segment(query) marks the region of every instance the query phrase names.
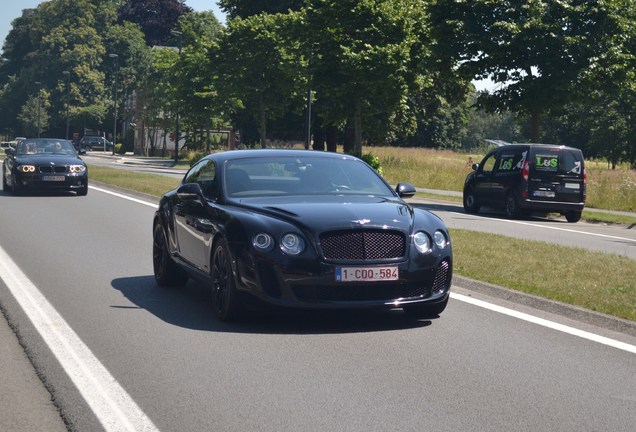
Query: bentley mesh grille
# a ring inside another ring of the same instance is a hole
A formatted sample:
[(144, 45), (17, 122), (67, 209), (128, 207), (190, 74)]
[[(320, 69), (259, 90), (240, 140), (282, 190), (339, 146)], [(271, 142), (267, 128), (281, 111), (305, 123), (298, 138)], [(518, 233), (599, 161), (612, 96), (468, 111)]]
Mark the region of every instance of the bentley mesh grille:
[(382, 230), (366, 230), (352, 231), (348, 230), (346, 231), (339, 231), (327, 232), (320, 235), (321, 248), (325, 259), (332, 260), (375, 260), (399, 258), (404, 256), (405, 252), (405, 239), (404, 234), (398, 231)]

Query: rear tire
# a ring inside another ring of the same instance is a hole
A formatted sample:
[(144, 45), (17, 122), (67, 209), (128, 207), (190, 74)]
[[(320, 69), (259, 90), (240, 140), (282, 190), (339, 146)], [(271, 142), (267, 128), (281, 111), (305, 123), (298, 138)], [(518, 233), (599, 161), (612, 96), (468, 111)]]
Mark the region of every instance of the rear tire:
[(224, 322), (233, 321), (237, 320), (242, 314), (242, 306), (239, 292), (237, 291), (232, 269), (232, 260), (228, 245), (225, 239), (221, 239), (214, 245), (214, 251), (212, 255), (212, 284), (211, 288), (212, 294), (212, 304), (214, 313), (217, 319)]
[(516, 219), (520, 217), (521, 213), (518, 203), (513, 193), (509, 192), (506, 197), (505, 204), (505, 208), (506, 216), (511, 219)]
[(478, 203), (472, 188), (465, 188), (463, 192), (463, 203), (464, 209), (466, 213), (473, 214), (477, 213), (480, 209), (480, 204)]
[(154, 228), (153, 235), (153, 265), (155, 280), (159, 286), (182, 286), (188, 281), (188, 275), (175, 263), (170, 255), (165, 231), (160, 223), (157, 223)]
[(581, 211), (569, 211), (565, 213), (566, 220), (570, 223), (575, 223), (579, 221), (581, 219), (582, 213)]

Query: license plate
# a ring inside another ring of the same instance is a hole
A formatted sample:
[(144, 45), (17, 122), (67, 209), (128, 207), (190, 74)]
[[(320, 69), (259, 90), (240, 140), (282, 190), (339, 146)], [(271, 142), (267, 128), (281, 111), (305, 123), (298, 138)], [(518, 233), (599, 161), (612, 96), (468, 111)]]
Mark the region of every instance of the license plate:
[(565, 188), (570, 189), (574, 189), (579, 190), (580, 188), (580, 184), (576, 183), (565, 183)]
[(56, 181), (54, 182), (64, 181), (66, 177), (62, 176), (43, 176), (42, 180), (45, 181)]
[(353, 282), (360, 281), (365, 282), (388, 281), (399, 280), (399, 270), (397, 266), (391, 266), (387, 267), (336, 267), (336, 282)]
[(555, 192), (553, 191), (546, 191), (538, 190), (540, 191), (535, 191), (533, 192), (533, 196), (540, 197), (554, 198), (555, 196)]

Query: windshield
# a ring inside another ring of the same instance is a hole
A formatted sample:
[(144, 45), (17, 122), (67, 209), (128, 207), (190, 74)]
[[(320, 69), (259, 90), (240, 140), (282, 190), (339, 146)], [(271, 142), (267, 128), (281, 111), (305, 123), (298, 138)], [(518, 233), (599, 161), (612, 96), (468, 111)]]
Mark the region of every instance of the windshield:
[(230, 197), (287, 195), (338, 194), (392, 195), (392, 191), (373, 169), (360, 161), (348, 159), (340, 159), (309, 156), (305, 157), (260, 157), (241, 159), (228, 161), (224, 174), (225, 193)]
[(44, 154), (76, 155), (75, 149), (70, 141), (58, 139), (26, 139), (18, 144), (15, 155)]

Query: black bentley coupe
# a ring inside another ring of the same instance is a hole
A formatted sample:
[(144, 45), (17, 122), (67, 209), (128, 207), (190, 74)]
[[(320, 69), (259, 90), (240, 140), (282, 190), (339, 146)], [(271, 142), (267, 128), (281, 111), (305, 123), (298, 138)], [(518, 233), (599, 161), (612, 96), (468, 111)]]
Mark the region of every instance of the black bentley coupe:
[(74, 191), (79, 195), (87, 195), (88, 189), (88, 172), (86, 164), (79, 156), (71, 142), (63, 139), (43, 138), (32, 138), (23, 140), (17, 144), (16, 148), (9, 148), (5, 150), (6, 158), (3, 164), (2, 177), (3, 191), (11, 191), (16, 195), (26, 191)]
[(156, 282), (161, 286), (183, 285), (191, 276), (210, 287), (214, 313), (222, 322), (237, 319), (244, 311), (246, 302), (254, 299), (277, 306), (307, 308), (400, 308), (413, 317), (435, 317), (447, 306), (452, 275), (452, 251), (449, 233), (442, 220), (428, 211), (411, 206), (402, 199), (415, 195), (415, 188), (407, 183), (399, 183), (394, 189), (372, 168), (360, 159), (348, 155), (316, 151), (263, 149), (226, 151), (206, 156), (191, 167), (178, 187), (162, 197), (153, 221), (153, 263)]

